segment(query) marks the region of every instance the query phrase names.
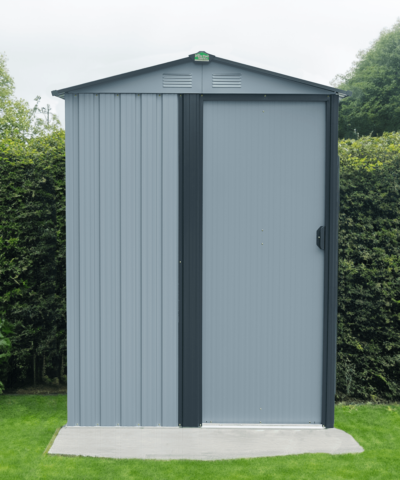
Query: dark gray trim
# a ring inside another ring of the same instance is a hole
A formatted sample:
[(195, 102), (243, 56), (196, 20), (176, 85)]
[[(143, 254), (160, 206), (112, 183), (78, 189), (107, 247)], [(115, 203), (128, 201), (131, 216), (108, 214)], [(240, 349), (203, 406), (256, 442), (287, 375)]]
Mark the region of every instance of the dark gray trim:
[(183, 94), (183, 117), (182, 122), (183, 144), (183, 284), (182, 364), (182, 427), (199, 427), (202, 423), (202, 244), (203, 180), (203, 127), (202, 104), (199, 94)]
[(338, 106), (339, 102), (337, 96), (332, 96), (330, 103), (330, 150), (329, 175), (330, 179), (329, 186), (329, 220), (326, 238), (328, 248), (325, 254), (328, 258), (328, 293), (327, 320), (326, 324), (327, 332), (326, 357), (326, 403), (325, 426), (332, 429), (334, 425), (335, 391), (336, 389), (336, 357), (337, 335), (337, 308), (338, 286), (338, 236), (339, 214), (339, 170), (338, 147)]
[[(329, 242), (326, 237), (325, 240), (324, 271), (324, 304), (323, 317), (323, 362), (322, 385), (322, 424), (326, 426), (327, 398), (327, 368), (328, 334), (328, 316), (329, 294), (329, 258), (328, 254), (329, 248)], [(330, 198), (329, 194), (330, 190), (330, 140), (331, 130), (330, 126), (331, 120), (330, 105), (330, 101), (326, 103), (326, 119), (325, 164), (325, 237), (329, 235), (329, 226), (330, 210), (329, 206), (330, 202)]]
[(337, 334), (337, 306), (338, 284), (338, 230), (339, 208), (339, 170), (338, 147), (338, 96), (332, 96), (327, 104), (326, 115), (326, 176), (325, 187), (326, 191), (325, 210), (325, 257), (324, 290), (324, 330), (323, 349), (324, 353), (323, 364), (323, 397), (322, 422), (328, 428), (334, 428), (334, 416), (336, 381), (336, 356)]
[[(194, 63), (194, 54), (188, 55), (188, 57), (142, 69), (113, 76), (86, 83), (68, 87), (52, 91), (52, 95), (63, 98), (66, 92), (97, 85), (112, 81), (144, 74), (160, 69), (167, 68), (186, 63)], [(283, 79), (296, 82), (330, 91), (335, 94), (339, 95), (343, 98), (352, 94), (351, 92), (342, 90), (334, 87), (319, 84), (294, 77), (289, 76), (266, 70), (248, 65), (235, 62), (212, 55), (210, 55), (210, 61), (213, 61), (237, 68), (241, 68), (264, 75), (274, 76)], [(195, 62), (198, 64), (202, 64), (202, 62)], [(132, 92), (136, 94), (141, 92)]]
[(183, 255), (183, 102), (182, 95), (178, 95), (178, 134), (179, 168), (179, 243), (178, 247), (179, 255), (179, 280), (178, 293), (179, 297), (178, 302), (178, 316), (179, 320), (178, 329), (178, 425), (182, 427), (183, 419), (183, 379), (182, 377), (183, 371), (182, 367), (183, 363), (183, 267), (182, 263)]

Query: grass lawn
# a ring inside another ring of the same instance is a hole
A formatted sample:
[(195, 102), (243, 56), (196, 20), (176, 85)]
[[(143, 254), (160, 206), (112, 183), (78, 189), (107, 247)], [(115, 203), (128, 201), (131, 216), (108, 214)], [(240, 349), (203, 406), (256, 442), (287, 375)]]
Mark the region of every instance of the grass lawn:
[(0, 399), (0, 479), (122, 479), (129, 478), (152, 479), (185, 479), (206, 478), (227, 480), (240, 478), (263, 479), (382, 479), (400, 479), (400, 405), (380, 405), (340, 406), (336, 407), (336, 426), (350, 433), (365, 449), (365, 453), (332, 456), (327, 454), (308, 454), (293, 456), (208, 462), (190, 461), (122, 460), (77, 457), (69, 457), (42, 455), (56, 428), (66, 423), (66, 396), (36, 396), (32, 395), (16, 396), (2, 395)]

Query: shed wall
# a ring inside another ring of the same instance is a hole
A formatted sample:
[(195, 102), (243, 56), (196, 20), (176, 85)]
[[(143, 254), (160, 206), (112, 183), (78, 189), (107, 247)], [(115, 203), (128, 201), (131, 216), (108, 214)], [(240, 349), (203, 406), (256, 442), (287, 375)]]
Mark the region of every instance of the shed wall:
[(68, 425), (178, 426), (178, 135), (178, 95), (92, 94), (68, 95), (66, 102), (67, 261), (68, 411)]

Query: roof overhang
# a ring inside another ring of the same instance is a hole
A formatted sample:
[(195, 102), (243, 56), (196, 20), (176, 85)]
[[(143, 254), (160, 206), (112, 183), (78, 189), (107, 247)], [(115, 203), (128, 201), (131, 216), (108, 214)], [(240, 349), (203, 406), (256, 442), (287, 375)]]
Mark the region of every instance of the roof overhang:
[[(137, 76), (180, 65), (195, 62), (195, 54), (188, 55), (188, 57), (165, 63), (156, 65), (126, 73), (105, 78), (94, 81), (68, 87), (52, 91), (52, 95), (64, 99), (66, 93), (89, 87), (97, 87), (102, 84), (123, 79), (131, 78)], [(260, 75), (266, 75), (303, 84), (309, 86), (326, 90), (338, 96), (342, 99), (351, 95), (351, 92), (305, 80), (252, 66), (236, 62), (209, 54), (209, 62), (217, 62), (224, 65), (251, 71)]]

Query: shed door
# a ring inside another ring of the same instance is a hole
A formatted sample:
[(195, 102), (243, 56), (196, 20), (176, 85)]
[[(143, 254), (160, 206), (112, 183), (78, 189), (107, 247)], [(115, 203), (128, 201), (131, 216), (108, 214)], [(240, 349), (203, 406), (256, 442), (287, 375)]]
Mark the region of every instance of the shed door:
[(203, 202), (203, 313), (202, 392), (203, 424), (211, 422), (238, 423), (322, 423), (323, 302), (324, 272), (324, 252), (316, 246), (316, 230), (324, 224), (325, 184), (325, 104), (321, 102), (204, 101)]

